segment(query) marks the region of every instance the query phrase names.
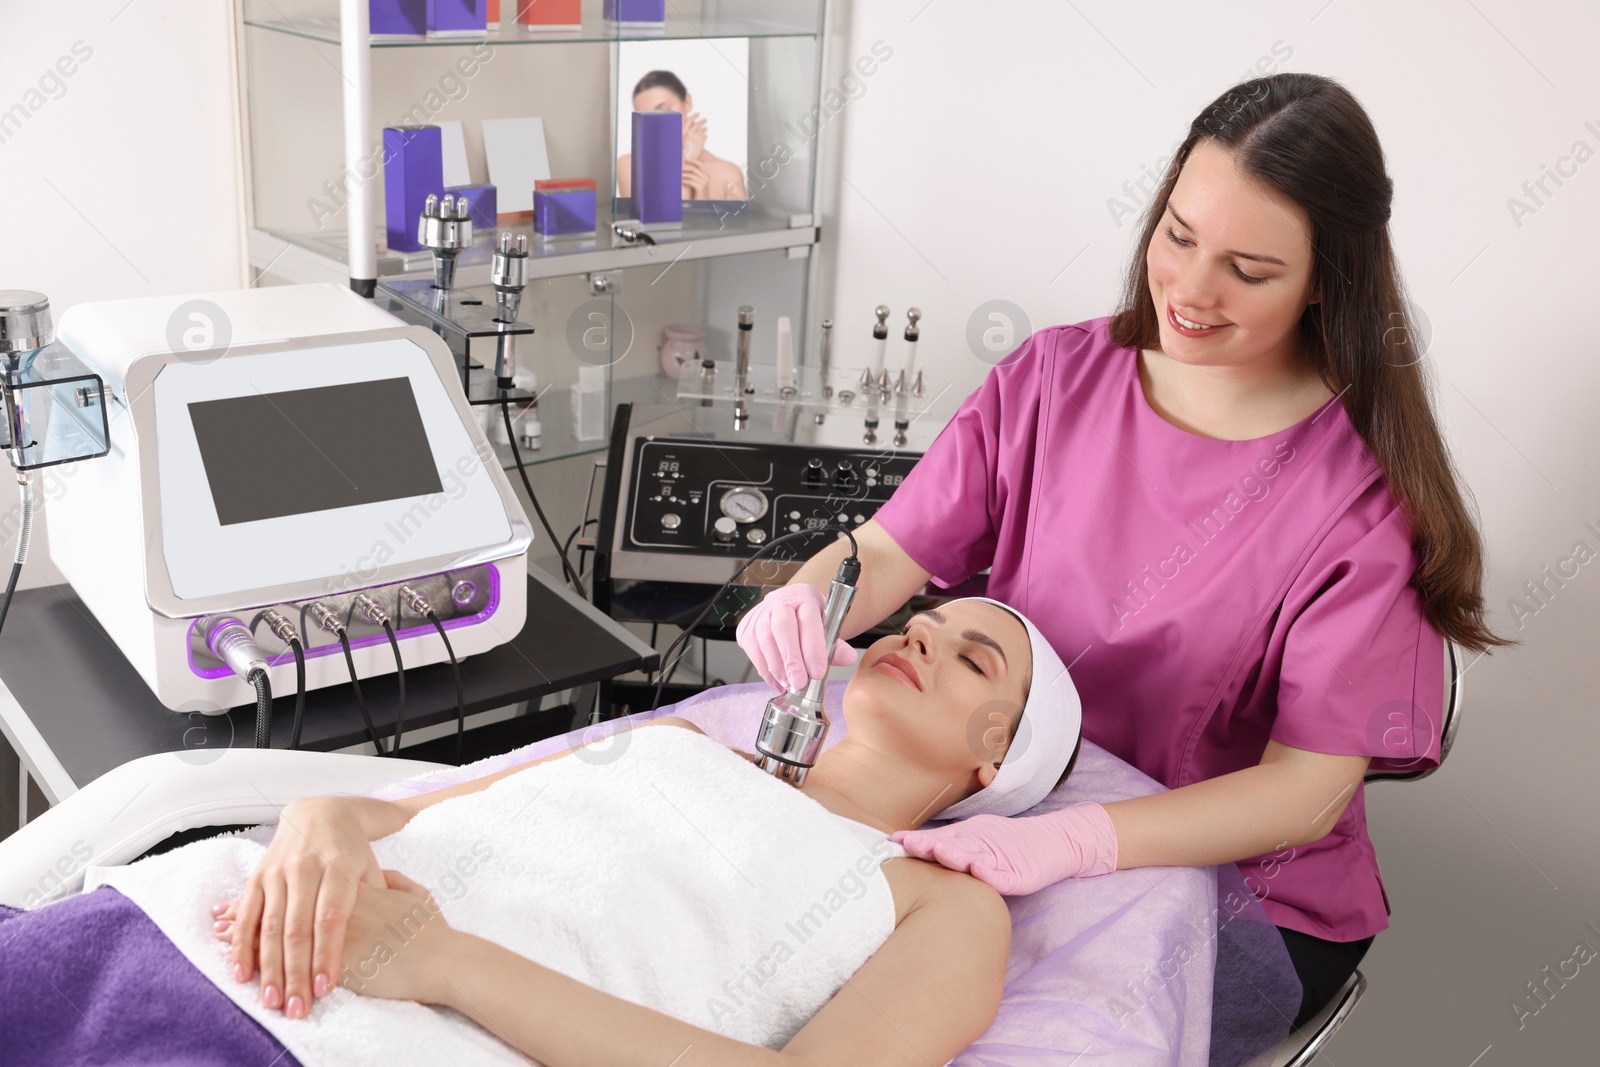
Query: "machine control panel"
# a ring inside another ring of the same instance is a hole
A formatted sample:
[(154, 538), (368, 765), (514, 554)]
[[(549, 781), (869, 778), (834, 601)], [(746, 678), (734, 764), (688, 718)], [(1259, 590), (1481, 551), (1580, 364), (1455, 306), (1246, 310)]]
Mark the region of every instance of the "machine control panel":
[[(854, 528), (866, 522), (893, 494), (922, 454), (900, 450), (844, 450), (804, 444), (717, 441), (702, 438), (643, 436), (634, 439), (621, 549), (625, 551), (747, 557), (774, 537), (832, 523)], [(822, 538), (795, 543), (796, 552), (777, 551), (775, 559), (805, 559), (827, 543)]]

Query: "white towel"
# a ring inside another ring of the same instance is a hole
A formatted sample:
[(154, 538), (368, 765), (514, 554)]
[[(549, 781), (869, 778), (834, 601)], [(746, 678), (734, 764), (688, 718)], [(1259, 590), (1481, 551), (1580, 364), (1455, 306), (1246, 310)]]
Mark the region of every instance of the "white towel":
[[(896, 908), (880, 862), (902, 852), (884, 838), (865, 833), (709, 737), (670, 724), (636, 729), (510, 776), (477, 793), (437, 803), (373, 846), (381, 867), (397, 869), (431, 889), (449, 925), (486, 938), (591, 986), (742, 1041), (780, 1049), (893, 932)], [(122, 867), (88, 869), (85, 889), (111, 884), (141, 907), (193, 964), (309, 1067), (365, 1062), (428, 1065), (447, 1062), (526, 1064), (529, 1060), (451, 1009), (366, 997), (338, 987), (300, 1021), (261, 1006), (258, 979), (239, 985), (226, 972), (226, 944), (213, 938), (210, 904), (239, 896), (265, 848), (241, 836), (202, 840)]]

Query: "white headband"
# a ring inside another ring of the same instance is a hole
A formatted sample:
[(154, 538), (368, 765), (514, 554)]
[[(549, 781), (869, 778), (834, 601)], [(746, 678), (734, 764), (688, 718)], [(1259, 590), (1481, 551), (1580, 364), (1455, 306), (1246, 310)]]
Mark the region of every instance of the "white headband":
[(1029, 810), (1052, 792), (1073, 756), (1081, 731), (1081, 702), (1067, 668), (1043, 634), (1015, 608), (987, 597), (967, 597), (956, 600), (983, 601), (1003, 608), (1024, 622), (1032, 648), (1032, 680), (1018, 727), (994, 780), (983, 788), (932, 816), (933, 820), (956, 820), (980, 814), (1013, 816)]

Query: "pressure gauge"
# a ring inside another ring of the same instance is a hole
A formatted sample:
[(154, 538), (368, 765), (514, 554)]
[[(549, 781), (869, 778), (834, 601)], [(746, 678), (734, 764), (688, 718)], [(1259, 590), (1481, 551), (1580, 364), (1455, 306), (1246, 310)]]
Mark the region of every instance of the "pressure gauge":
[(723, 514), (741, 523), (747, 523), (759, 520), (766, 514), (769, 506), (768, 498), (759, 490), (752, 487), (740, 487), (726, 490), (720, 500), (720, 507)]

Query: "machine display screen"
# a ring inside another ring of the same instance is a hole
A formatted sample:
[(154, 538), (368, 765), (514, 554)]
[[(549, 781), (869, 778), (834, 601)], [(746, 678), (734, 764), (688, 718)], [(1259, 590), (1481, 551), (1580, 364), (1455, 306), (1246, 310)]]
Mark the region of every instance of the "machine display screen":
[(442, 485), (408, 376), (193, 402), (187, 405), (220, 525), (228, 525), (442, 492)]

